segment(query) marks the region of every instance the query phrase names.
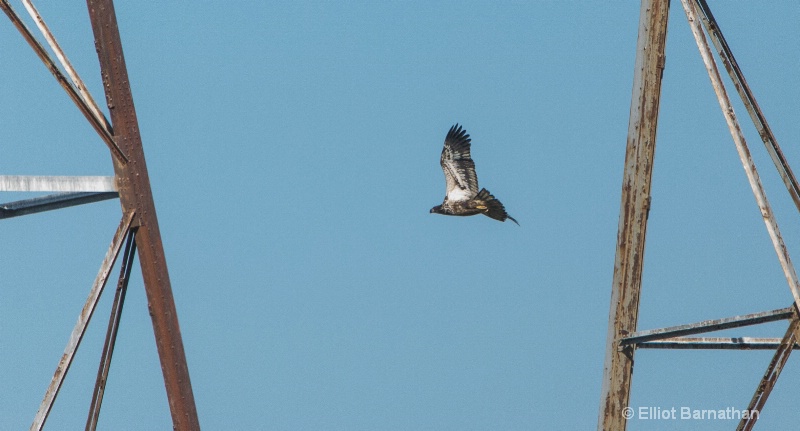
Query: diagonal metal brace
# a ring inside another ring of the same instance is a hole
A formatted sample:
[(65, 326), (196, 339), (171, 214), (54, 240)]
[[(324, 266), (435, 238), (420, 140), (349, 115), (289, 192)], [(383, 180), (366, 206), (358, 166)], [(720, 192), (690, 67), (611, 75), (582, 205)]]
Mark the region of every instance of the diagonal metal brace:
[(124, 240), (131, 227), (136, 212), (131, 211), (124, 215), (111, 243), (85, 304), (79, 315), (78, 320), (71, 334), (67, 345), (44, 397), (30, 428), (31, 431), (41, 431), (50, 412), (77, 350), (81, 342), (106, 283), (111, 270), (118, 256)]
[(114, 299), (103, 349), (92, 399), (87, 420), (86, 431), (92, 431), (96, 429), (112, 358), (128, 285), (136, 251), (135, 235), (136, 229), (131, 229), (128, 234), (125, 250), (120, 269), (120, 274)]
[(30, 0), (21, 0), (24, 6), (56, 56), (66, 72), (70, 77), (75, 87), (80, 94), (84, 103), (88, 106), (92, 115), (101, 125), (106, 130), (111, 134), (112, 128), (107, 119), (102, 112), (89, 91), (56, 40), (55, 37), (46, 24), (38, 11)]
[(791, 260), (765, 192), (739, 123), (724, 86), (710, 47), (706, 39), (694, 0), (681, 0), (685, 12), (698, 48), (732, 137), (767, 230), (794, 299), (795, 305), (800, 306), (800, 281)]
[(752, 415), (742, 419), (737, 427), (737, 431), (748, 431), (752, 429), (757, 421), (770, 393), (774, 387), (783, 367), (787, 361), (792, 350), (800, 337), (798, 333), (800, 329), (800, 321), (796, 318), (792, 320), (786, 333), (774, 355), (762, 379), (759, 384), (751, 401), (747, 409), (750, 412), (758, 412), (758, 414)]
[(772, 131), (751, 90), (706, 1), (707, 0), (696, 0), (701, 12), (699, 16), (719, 55), (756, 128), (788, 191), (798, 210), (800, 210), (800, 186)]
[(99, 135), (111, 151), (115, 158), (124, 164), (128, 162), (128, 158), (122, 150), (118, 146), (114, 138), (114, 133), (108, 124), (107, 120), (95, 116), (91, 107), (84, 101), (76, 90), (67, 80), (53, 60), (12, 8), (7, 0), (0, 0), (0, 7), (49, 70)]

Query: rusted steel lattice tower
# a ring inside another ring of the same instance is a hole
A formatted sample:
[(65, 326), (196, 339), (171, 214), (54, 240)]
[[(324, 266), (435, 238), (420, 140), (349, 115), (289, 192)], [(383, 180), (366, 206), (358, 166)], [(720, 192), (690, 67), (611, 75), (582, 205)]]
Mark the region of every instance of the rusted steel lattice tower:
[(110, 150), (114, 167), (115, 177), (66, 177), (0, 176), (0, 191), (55, 191), (60, 193), (38, 198), (0, 204), (0, 219), (119, 197), (122, 210), (122, 218), (62, 357), (33, 422), (30, 430), (42, 430), (116, 260), (124, 247), (117, 288), (86, 426), (87, 431), (96, 427), (134, 255), (138, 254), (174, 428), (178, 430), (199, 430), (199, 424), (157, 219), (115, 13), (112, 0), (87, 0), (107, 103), (111, 121), (107, 120), (87, 90), (30, 0), (21, 0), (58, 60), (60, 67), (10, 6), (7, 0), (0, 0), (0, 7), (87, 119)]
[[(769, 349), (776, 351), (746, 410), (761, 411), (782, 369), (799, 338), (800, 283), (761, 183), (737, 118), (732, 108), (707, 36), (711, 39), (714, 49), (720, 57), (796, 207), (800, 212), (800, 187), (781, 150), (705, 0), (680, 0), (757, 203), (793, 298), (791, 305), (780, 309), (659, 329), (639, 331), (637, 325), (647, 223), (650, 201), (651, 178), (654, 156), (669, 7), (669, 0), (642, 0), (624, 173), (607, 342), (598, 425), (598, 430), (621, 431), (626, 429), (626, 409), (629, 404), (634, 356), (637, 348), (710, 349)], [(752, 338), (686, 337), (696, 334), (769, 322), (789, 319), (788, 329), (782, 338)], [(736, 430), (751, 430), (760, 415), (743, 416)]]

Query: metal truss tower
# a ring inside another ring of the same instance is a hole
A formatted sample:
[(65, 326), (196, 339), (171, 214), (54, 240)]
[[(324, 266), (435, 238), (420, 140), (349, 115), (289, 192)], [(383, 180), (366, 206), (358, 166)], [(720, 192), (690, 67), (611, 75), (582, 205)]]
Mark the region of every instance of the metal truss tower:
[(199, 424), (154, 204), (115, 13), (112, 0), (86, 0), (95, 40), (110, 121), (103, 114), (30, 0), (21, 0), (58, 61), (58, 65), (6, 0), (0, 0), (0, 7), (90, 123), (111, 152), (115, 175), (111, 177), (74, 177), (0, 176), (0, 191), (19, 191), (28, 192), (51, 191), (60, 193), (0, 205), (0, 219), (119, 197), (123, 216), (100, 269), (32, 425), (30, 430), (42, 430), (114, 265), (122, 251), (117, 288), (86, 426), (87, 431), (96, 428), (132, 264), (137, 251), (140, 264), (174, 428), (178, 430), (199, 430)]
[[(800, 188), (724, 37), (705, 0), (680, 0), (762, 216), (793, 298), (791, 305), (780, 309), (659, 329), (640, 331), (637, 327), (647, 222), (651, 199), (650, 188), (655, 146), (669, 7), (669, 0), (642, 0), (624, 173), (606, 352), (597, 430), (624, 431), (627, 423), (625, 410), (629, 403), (635, 351), (640, 348), (705, 349), (765, 349), (776, 350), (746, 410), (760, 412), (800, 335), (800, 283), (777, 224), (715, 61), (713, 51), (719, 56), (753, 122), (793, 201), (800, 212)], [(753, 338), (687, 337), (692, 335), (768, 322), (788, 319), (788, 328), (782, 338)], [(736, 430), (751, 430), (760, 415), (743, 416)], [(713, 49), (706, 39), (711, 38)]]

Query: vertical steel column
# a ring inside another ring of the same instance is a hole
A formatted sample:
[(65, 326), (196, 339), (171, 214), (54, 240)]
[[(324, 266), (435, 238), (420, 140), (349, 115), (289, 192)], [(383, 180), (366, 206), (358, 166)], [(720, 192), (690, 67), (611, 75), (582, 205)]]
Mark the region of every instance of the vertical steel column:
[(622, 190), (621, 205), (611, 299), (606, 351), (598, 425), (598, 430), (624, 431), (626, 427), (626, 408), (629, 402), (633, 364), (634, 347), (621, 348), (618, 340), (636, 331), (648, 214), (650, 205), (650, 193), (663, 69), (669, 7), (669, 0), (642, 0), (640, 18), (632, 97)]
[(128, 157), (127, 163), (115, 159), (114, 163), (123, 211), (136, 210), (138, 228), (136, 236), (136, 243), (159, 355), (174, 427), (177, 430), (200, 430), (199, 424), (175, 306), (168, 273), (140, 135), (126, 68), (115, 12), (112, 0), (87, 0), (104, 87), (114, 133), (114, 140)]

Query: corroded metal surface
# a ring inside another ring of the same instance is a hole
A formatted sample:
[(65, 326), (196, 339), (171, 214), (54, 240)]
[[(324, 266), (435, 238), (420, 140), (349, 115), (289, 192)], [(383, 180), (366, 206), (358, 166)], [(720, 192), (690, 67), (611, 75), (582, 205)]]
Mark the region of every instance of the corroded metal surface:
[(619, 340), (621, 346), (643, 343), (643, 342), (682, 336), (729, 329), (758, 324), (790, 319), (794, 317), (794, 307), (792, 306), (786, 308), (720, 319), (708, 320), (695, 323), (670, 327), (636, 332)]
[(123, 163), (127, 162), (127, 158), (123, 151), (119, 148), (112, 135), (114, 133), (108, 127), (107, 121), (103, 118), (96, 117), (88, 102), (82, 98), (80, 93), (68, 82), (66, 78), (41, 44), (36, 39), (27, 27), (22, 21), (10, 5), (7, 0), (0, 0), (0, 7), (30, 46), (73, 101), (109, 148), (116, 159)]
[(782, 339), (778, 338), (736, 337), (681, 337), (679, 338), (670, 338), (647, 342), (637, 343), (637, 348), (664, 349), (703, 349), (726, 350), (777, 350), (782, 344)]
[(137, 120), (112, 0), (87, 0), (108, 107), (114, 132), (114, 139), (129, 160), (125, 165), (115, 158), (114, 162), (123, 212), (135, 210), (138, 215), (136, 241), (158, 351), (174, 428), (178, 430), (199, 430), (199, 423), (175, 305), (167, 267)]
[(708, 5), (706, 0), (696, 0), (700, 10), (699, 16), (719, 55), (757, 130), (784, 183), (798, 210), (800, 211), (800, 186), (772, 131), (749, 86), (725, 38)]
[(92, 115), (109, 135), (111, 135), (111, 127), (107, 120), (87, 88), (62, 49), (42, 17), (38, 11), (30, 0), (21, 0), (24, 6), (33, 20), (62, 66), (71, 79), (73, 84), (90, 111)]
[[(800, 331), (800, 321), (794, 319), (789, 326), (785, 335), (775, 353), (767, 369), (752, 398), (747, 410), (761, 412), (789, 356), (798, 340), (798, 331)], [(742, 418), (737, 428), (737, 431), (748, 431), (752, 429), (761, 414), (746, 418)]]
[(681, 0), (694, 37), (701, 55), (723, 114), (725, 118), (744, 169), (774, 248), (797, 307), (800, 308), (800, 281), (789, 255), (780, 231), (745, 139), (738, 120), (724, 86), (710, 47), (705, 37), (694, 1), (690, 0)]
[(627, 425), (622, 411), (628, 405), (633, 367), (633, 349), (618, 349), (618, 339), (636, 331), (648, 212), (650, 205), (650, 188), (654, 154), (664, 60), (669, 4), (669, 0), (642, 0), (632, 98), (623, 179), (621, 204), (610, 309), (610, 314), (598, 426), (599, 430), (624, 431)]

